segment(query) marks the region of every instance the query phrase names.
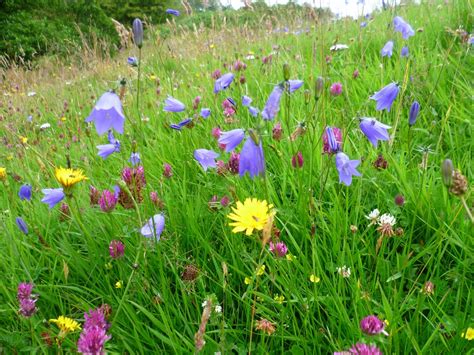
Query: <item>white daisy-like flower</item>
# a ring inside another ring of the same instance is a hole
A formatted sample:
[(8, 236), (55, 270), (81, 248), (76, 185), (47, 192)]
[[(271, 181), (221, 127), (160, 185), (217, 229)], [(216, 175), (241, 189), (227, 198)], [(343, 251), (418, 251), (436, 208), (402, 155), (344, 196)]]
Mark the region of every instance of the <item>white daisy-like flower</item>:
[(367, 215), (365, 217), (372, 222), (368, 225), (371, 225), (376, 224), (378, 220), (380, 215), (380, 211), (376, 208)]
[(396, 219), (393, 215), (386, 213), (382, 215), (381, 215), (378, 220), (378, 224), (382, 226), (383, 225), (387, 225), (394, 226), (396, 223)]

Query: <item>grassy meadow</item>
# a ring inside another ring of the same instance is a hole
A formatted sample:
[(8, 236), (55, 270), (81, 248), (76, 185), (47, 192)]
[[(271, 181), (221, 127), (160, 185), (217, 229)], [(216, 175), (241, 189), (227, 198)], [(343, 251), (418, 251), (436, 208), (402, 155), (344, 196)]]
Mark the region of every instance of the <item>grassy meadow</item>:
[[(263, 16), (259, 26), (228, 26), (224, 23), (208, 28), (183, 29), (172, 20), (167, 24), (170, 35), (164, 40), (156, 27), (146, 27), (142, 50), (132, 45), (113, 58), (105, 58), (87, 47), (78, 59), (42, 58), (33, 71), (17, 67), (2, 70), (0, 106), (0, 178), (0, 353), (76, 353), (80, 327), (62, 328), (52, 320), (64, 315), (84, 328), (85, 312), (102, 307), (109, 324), (106, 353), (254, 353), (325, 354), (350, 350), (355, 343), (373, 344), (385, 354), (472, 354), (473, 302), (473, 223), (472, 219), (473, 141), (473, 50), (468, 38), (473, 25), (472, 4), (464, 0), (404, 6), (373, 13), (369, 18), (316, 21), (295, 12), (277, 22)], [(221, 165), (205, 170), (193, 156), (195, 149), (213, 150), (225, 164), (232, 154), (221, 149), (212, 132), (218, 126), (222, 132), (240, 128), (257, 132), (264, 151), (265, 173), (253, 178), (233, 173)], [(125, 117), (124, 134), (114, 133), (121, 149), (104, 159), (98, 156), (98, 145), (108, 144), (107, 134), (99, 136), (93, 123), (85, 122), (101, 95), (112, 89), (120, 96)], [(234, 233), (229, 214), (249, 197), (274, 205), (263, 230)], [(349, 187), (340, 183), (334, 154), (323, 154), (323, 135), (327, 126), (341, 128), (343, 153), (360, 163)], [(254, 118), (241, 102), (243, 94), (253, 99), (251, 105), (262, 111), (274, 86), (288, 79), (304, 81), (303, 86), (290, 94), (285, 87), (275, 119)], [(77, 183), (54, 208), (42, 202), (44, 189), (61, 188), (54, 171), (56, 167), (82, 169), (88, 179)], [(108, 213), (90, 199), (91, 184), (101, 193), (118, 185), (132, 201), (127, 209), (119, 203)], [(130, 153), (138, 151), (146, 180), (139, 196), (125, 189), (121, 170), (131, 166)], [(358, 126), (361, 117), (371, 117), (389, 126), (390, 139), (373, 146)], [(442, 162), (448, 158), (467, 181), (462, 194), (455, 194), (443, 184)], [(370, 96), (395, 81), (400, 90), (389, 111), (379, 111)], [(25, 317), (19, 310), (18, 285), (23, 282), (33, 283), (34, 314)], [(156, 214), (163, 214), (166, 224), (158, 241), (143, 236), (140, 229)], [(376, 209), (397, 219), (392, 232), (384, 235), (382, 227), (365, 217)], [(228, 88), (215, 94), (213, 72), (218, 69), (236, 75)], [(377, 315), (385, 331), (370, 336), (360, 326), (362, 318)], [(415, 35), (405, 40), (393, 27), (394, 16), (400, 16), (414, 28)], [(184, 112), (165, 112), (163, 108), (168, 94), (186, 105)], [(125, 245), (123, 257), (112, 257), (108, 245), (116, 239)], [(409, 125), (410, 107), (415, 100), (421, 106), (415, 124)], [(288, 250), (281, 254), (269, 251), (269, 243), (283, 242)], [(32, 186), (31, 200), (18, 198), (21, 185)], [(393, 39), (393, 56), (381, 57), (381, 48)], [(178, 131), (169, 127), (189, 117), (194, 120)], [(230, 96), (235, 102), (228, 114), (222, 103)], [(212, 110), (208, 119), (200, 116), (202, 107)], [(126, 63), (131, 56), (138, 58), (139, 67)], [(409, 57), (399, 56), (404, 45), (409, 47)], [(329, 50), (335, 44), (347, 44), (347, 49)], [(342, 93), (335, 93), (333, 83), (342, 83)], [(202, 99), (193, 109), (196, 96)]]

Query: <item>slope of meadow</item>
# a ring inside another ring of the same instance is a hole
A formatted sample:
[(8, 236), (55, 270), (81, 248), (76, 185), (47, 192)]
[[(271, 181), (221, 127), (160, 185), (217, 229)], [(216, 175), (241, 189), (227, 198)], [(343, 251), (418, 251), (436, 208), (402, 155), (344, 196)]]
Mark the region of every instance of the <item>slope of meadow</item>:
[[(80, 63), (66, 64), (46, 60), (33, 72), (17, 70), (4, 71), (0, 112), (1, 159), (0, 224), (0, 348), (7, 352), (75, 353), (79, 336), (86, 331), (84, 313), (100, 307), (110, 324), (105, 349), (111, 353), (192, 353), (203, 345), (202, 352), (324, 353), (347, 350), (357, 343), (372, 344), (387, 354), (424, 353), (467, 354), (474, 321), (472, 311), (472, 200), (473, 98), (472, 81), (473, 55), (467, 32), (472, 28), (472, 8), (468, 0), (393, 8), (366, 19), (312, 22), (292, 15), (269, 34), (264, 18), (260, 30), (245, 26), (182, 30), (169, 23), (171, 35), (162, 41), (153, 27), (146, 30), (139, 68), (127, 64), (127, 56), (140, 57), (136, 46), (128, 49), (116, 59), (100, 58), (86, 52)], [(121, 149), (102, 160), (95, 146), (109, 144), (107, 134), (99, 136), (93, 123), (85, 123), (99, 97), (112, 88), (120, 95), (125, 117), (124, 134), (114, 133)], [(223, 132), (243, 128), (248, 136), (235, 148), (252, 166), (259, 157), (241, 149), (262, 141), (266, 172), (253, 178), (232, 173), (239, 164), (231, 153), (218, 148), (216, 126)], [(349, 187), (340, 183), (336, 161), (341, 154), (323, 154), (323, 134), (327, 126), (341, 128), (340, 148), (350, 159), (361, 161)], [(291, 80), (303, 80), (303, 86), (288, 95), (285, 83), (278, 112), (272, 121), (253, 117), (242, 103), (243, 94), (252, 98), (252, 106), (262, 111), (274, 87), (285, 80), (285, 71)], [(88, 180), (76, 183), (63, 200), (49, 210), (42, 189), (62, 187), (54, 175), (56, 167), (82, 169)], [(233, 208), (250, 197), (273, 204), (273, 214), (251, 209), (245, 222), (260, 227), (247, 236), (228, 225)], [(387, 125), (391, 139), (373, 146), (358, 126), (361, 117), (372, 117)], [(377, 109), (370, 95), (395, 81), (400, 89), (390, 111)], [(467, 186), (458, 178), (449, 189), (444, 186), (441, 164), (447, 157), (467, 179)], [(158, 240), (142, 235), (142, 228), (153, 215), (164, 215), (165, 227)], [(193, 156), (196, 149), (212, 150), (220, 155), (218, 167), (204, 170)], [(236, 76), (228, 88), (215, 94), (213, 74), (216, 69)], [(415, 29), (415, 35), (405, 40), (393, 27), (393, 17), (400, 16)], [(164, 101), (170, 95), (186, 105), (184, 112), (164, 112)], [(91, 203), (90, 186), (111, 192), (106, 204)], [(82, 325), (61, 330), (53, 320), (63, 315)], [(33, 283), (32, 296), (16, 296), (20, 282)], [(373, 225), (367, 217), (374, 209), (394, 217), (395, 222), (380, 217)], [(421, 106), (416, 122), (409, 126), (409, 112), (414, 100)], [(393, 57), (381, 57), (381, 48), (390, 40), (394, 40)], [(19, 199), (19, 188), (28, 183), (32, 188), (31, 200)], [(179, 131), (169, 127), (190, 116), (194, 120)], [(108, 251), (112, 240), (125, 244), (124, 255), (118, 250)], [(371, 328), (359, 322), (368, 315), (378, 316)], [(138, 152), (141, 160), (132, 172), (131, 152)], [(329, 51), (335, 43), (348, 45), (348, 49)], [(202, 119), (201, 108), (210, 108), (210, 117)], [(404, 45), (409, 47), (409, 57), (399, 56)], [(113, 192), (116, 184), (121, 190), (117, 202)], [(334, 82), (342, 85), (342, 94), (338, 95)]]

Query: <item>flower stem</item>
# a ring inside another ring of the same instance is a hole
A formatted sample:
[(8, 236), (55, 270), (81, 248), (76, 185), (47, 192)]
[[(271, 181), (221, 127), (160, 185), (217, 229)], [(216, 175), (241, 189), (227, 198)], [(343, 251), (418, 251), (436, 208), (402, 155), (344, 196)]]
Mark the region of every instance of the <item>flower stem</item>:
[(467, 204), (465, 199), (464, 196), (460, 196), (461, 201), (472, 223), (474, 224), (474, 218), (470, 210), (468, 205)]

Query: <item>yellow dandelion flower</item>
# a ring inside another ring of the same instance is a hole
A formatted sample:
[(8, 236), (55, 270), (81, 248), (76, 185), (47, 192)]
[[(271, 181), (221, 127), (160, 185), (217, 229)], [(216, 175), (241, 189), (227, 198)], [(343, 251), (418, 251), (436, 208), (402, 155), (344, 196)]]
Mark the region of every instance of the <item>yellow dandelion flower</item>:
[(123, 287), (123, 281), (121, 280), (117, 281), (115, 284), (115, 288), (120, 289)]
[(20, 142), (23, 144), (26, 144), (28, 142), (28, 138), (23, 136), (18, 137), (20, 138)]
[(0, 167), (0, 180), (2, 181), (6, 180), (7, 173), (6, 172), (6, 168), (2, 167)]
[(66, 120), (66, 117), (64, 116), (63, 116), (59, 119), (63, 122), (67, 121)]
[(461, 334), (461, 338), (462, 337), (470, 341), (474, 339), (474, 328), (469, 327), (466, 331), (466, 332)]
[(236, 233), (245, 231), (246, 235), (250, 236), (254, 230), (263, 230), (270, 216), (274, 213), (272, 210), (273, 205), (268, 205), (266, 200), (260, 201), (254, 198), (247, 198), (243, 204), (239, 201), (237, 202), (236, 207), (232, 207), (233, 213), (228, 214), (228, 218), (234, 221), (228, 224), (233, 227), (232, 233)]
[(57, 180), (64, 188), (68, 188), (73, 186), (74, 185), (79, 182), (87, 179), (87, 178), (83, 173), (82, 169), (78, 169), (64, 168), (60, 167), (55, 169), (55, 176)]
[(320, 282), (320, 278), (313, 274), (311, 274), (310, 277), (310, 281), (313, 283), (318, 283)]
[(252, 283), (252, 279), (249, 277), (245, 277), (244, 282), (246, 285), (250, 285)]
[(54, 323), (57, 325), (61, 332), (61, 333), (66, 334), (70, 332), (73, 332), (81, 329), (79, 323), (72, 319), (64, 316), (60, 316), (56, 319), (50, 319), (49, 322)]
[(283, 303), (285, 299), (286, 298), (282, 295), (278, 295), (278, 293), (274, 298), (275, 301), (279, 304), (283, 304)]
[(264, 274), (266, 267), (267, 266), (263, 265), (259, 267), (256, 271), (256, 275), (258, 276), (262, 276)]

